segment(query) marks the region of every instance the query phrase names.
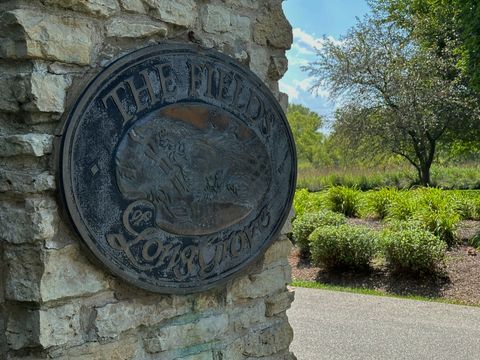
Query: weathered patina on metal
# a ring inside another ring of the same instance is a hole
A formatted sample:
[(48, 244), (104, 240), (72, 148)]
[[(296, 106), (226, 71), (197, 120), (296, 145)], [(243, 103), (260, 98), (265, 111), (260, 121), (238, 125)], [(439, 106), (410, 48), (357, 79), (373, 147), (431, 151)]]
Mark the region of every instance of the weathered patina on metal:
[(296, 159), (293, 138), (282, 110), (268, 89), (252, 72), (225, 55), (193, 45), (179, 44), (161, 44), (138, 50), (115, 61), (92, 80), (71, 109), (63, 129), (59, 161), (60, 190), (68, 213), (77, 231), (97, 258), (114, 274), (144, 289), (162, 293), (188, 293), (208, 289), (233, 277), (263, 253), (279, 232), (291, 207), (296, 177)]

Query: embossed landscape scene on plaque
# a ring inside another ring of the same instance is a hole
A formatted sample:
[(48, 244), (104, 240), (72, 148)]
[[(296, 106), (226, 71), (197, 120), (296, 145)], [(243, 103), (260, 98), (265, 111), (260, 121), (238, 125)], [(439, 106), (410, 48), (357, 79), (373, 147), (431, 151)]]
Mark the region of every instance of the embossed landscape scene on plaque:
[(97, 75), (74, 104), (64, 125), (59, 165), (61, 189), (67, 211), (77, 231), (96, 257), (116, 275), (144, 289), (168, 293), (188, 293), (210, 288), (229, 279), (261, 255), (278, 234), (290, 210), (295, 186), (296, 162), (293, 140), (284, 115), (279, 105), (265, 85), (249, 70), (218, 52), (184, 44), (162, 44), (138, 50), (114, 62)]

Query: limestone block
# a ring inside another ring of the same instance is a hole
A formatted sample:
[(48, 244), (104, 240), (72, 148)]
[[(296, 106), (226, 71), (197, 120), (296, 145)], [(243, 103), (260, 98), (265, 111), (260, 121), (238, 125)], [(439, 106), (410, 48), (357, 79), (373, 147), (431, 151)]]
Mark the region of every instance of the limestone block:
[(144, 0), (144, 3), (150, 8), (150, 12), (153, 16), (166, 22), (185, 27), (192, 27), (197, 17), (197, 8), (195, 0), (178, 0), (174, 1), (168, 0)]
[[(269, 356), (287, 349), (293, 338), (293, 331), (285, 317), (284, 320), (273, 324), (268, 327), (253, 331), (247, 338), (245, 341), (244, 355), (251, 356), (256, 358), (262, 356)], [(271, 357), (276, 359), (278, 357)]]
[(30, 301), (40, 301), (40, 283), (43, 272), (43, 263), (41, 250), (35, 247), (27, 246), (9, 246), (5, 248), (4, 256), (7, 272), (5, 282), (5, 298), (8, 300), (31, 302)]
[(231, 39), (230, 43), (234, 42), (237, 38), (244, 41), (249, 41), (251, 37), (251, 22), (249, 17), (233, 14), (230, 9), (223, 6), (210, 4), (205, 6), (202, 12), (203, 28), (207, 33), (218, 35), (222, 33), (227, 33)]
[[(16, 76), (2, 71), (0, 69), (0, 110), (7, 112), (16, 112), (20, 110), (20, 105), (26, 97), (26, 84), (23, 79), (20, 75)], [(0, 43), (0, 50), (2, 46)], [(0, 39), (1, 42), (1, 36)]]
[(203, 28), (206, 32), (213, 33), (219, 33), (227, 32), (230, 27), (230, 10), (222, 6), (214, 5), (209, 4), (205, 6), (203, 13)]
[(109, 16), (113, 14), (119, 10), (119, 6), (116, 0), (41, 0), (46, 5), (54, 5), (73, 10), (78, 11), (84, 12), (89, 14), (101, 16), (105, 17)]
[[(288, 94), (281, 92), (279, 92), (279, 94), (278, 99), (283, 111), (286, 113), (287, 111), (289, 99), (288, 98)], [(288, 229), (286, 233), (287, 233), (292, 232), (291, 225), (291, 223), (290, 222)], [(285, 233), (283, 230), (282, 229), (282, 233)]]
[(246, 359), (243, 355), (244, 342), (242, 338), (237, 338), (232, 342), (228, 344), (225, 348), (221, 350), (220, 355), (217, 359), (239, 360), (244, 360)]
[(192, 322), (180, 323), (175, 323), (162, 327), (154, 334), (144, 340), (146, 352), (153, 353), (192, 346), (196, 344), (207, 343), (220, 338), (228, 330), (228, 316), (225, 314), (216, 314), (205, 317), (201, 317)]
[(19, 202), (9, 201), (4, 200), (0, 202), (0, 240), (6, 241), (12, 243), (23, 243), (28, 242), (32, 239), (29, 217), (25, 210), (25, 205), (23, 201)]
[(225, 302), (224, 292), (220, 289), (217, 291), (212, 291), (204, 293), (200, 293), (194, 297), (194, 311), (200, 312), (208, 310), (217, 309), (223, 306)]
[(258, 46), (253, 45), (248, 51), (250, 58), (250, 68), (260, 79), (264, 81), (267, 79), (268, 75), (269, 61), (268, 54), (265, 48)]
[(294, 291), (287, 290), (271, 296), (266, 300), (266, 316), (270, 317), (278, 314), (290, 308), (291, 304), (294, 300)]
[(46, 172), (38, 173), (34, 173), (26, 171), (14, 170), (8, 170), (0, 169), (0, 192), (8, 192), (25, 194), (30, 193), (36, 193), (55, 190), (56, 186), (54, 176)]
[(293, 41), (292, 28), (284, 14), (280, 3), (276, 4), (271, 3), (264, 8), (262, 14), (258, 17), (253, 25), (253, 38), (256, 43), (263, 46), (269, 46), (282, 49), (290, 49), (291, 45)]
[(6, 311), (8, 311), (8, 317), (5, 335), (8, 348), (14, 350), (18, 350), (28, 346), (34, 346), (38, 344), (39, 324), (39, 312), (28, 308), (18, 307), (12, 307)]
[(97, 329), (97, 333), (100, 338), (114, 338), (123, 332), (141, 326), (151, 326), (176, 316), (184, 314), (190, 310), (190, 304), (180, 298), (175, 298), (167, 297), (157, 298), (156, 303), (146, 304), (135, 301), (125, 301), (106, 305), (97, 309), (97, 317), (95, 323)]
[(152, 36), (157, 35), (164, 37), (167, 35), (167, 26), (162, 24), (152, 24), (141, 22), (137, 22), (127, 21), (121, 18), (116, 18), (106, 25), (106, 31), (107, 37), (132, 38), (140, 38)]
[(205, 351), (200, 353), (192, 355), (182, 358), (182, 360), (216, 360), (216, 356), (215, 358), (212, 351)]
[(108, 343), (102, 343), (94, 342), (79, 346), (73, 347), (64, 351), (64, 354), (57, 359), (60, 360), (108, 360), (131, 359), (142, 359), (139, 341), (136, 337), (131, 336), (120, 340)]
[(52, 150), (53, 136), (46, 134), (24, 134), (20, 135), (10, 135), (0, 136), (0, 156), (5, 157), (19, 155), (30, 155), (38, 157), (50, 154)]
[(145, 13), (146, 11), (144, 6), (142, 0), (120, 0), (120, 4), (122, 8), (126, 11), (131, 12), (141, 13)]
[(45, 348), (67, 344), (72, 345), (78, 345), (82, 343), (83, 332), (81, 322), (81, 309), (79, 304), (72, 303), (53, 308), (47, 308), (39, 311), (39, 343)]
[(266, 270), (259, 274), (249, 276), (245, 276), (235, 280), (229, 285), (227, 296), (227, 303), (233, 303), (240, 299), (257, 298), (270, 295), (285, 289), (285, 287), (291, 280), (291, 275), (289, 265), (285, 266), (279, 266)]
[(258, 299), (260, 300), (249, 302), (244, 305), (239, 305), (233, 306), (228, 309), (229, 319), (230, 326), (232, 327), (234, 332), (237, 333), (243, 330), (248, 329), (254, 324), (265, 321), (266, 306), (264, 299)]
[(39, 58), (83, 65), (87, 65), (91, 63), (93, 56), (97, 33), (92, 23), (76, 16), (57, 16), (29, 9), (18, 9), (3, 13), (0, 21), (4, 26), (4, 32), (9, 34), (8, 41), (0, 38), (0, 57), (24, 59)]
[(0, 239), (15, 244), (32, 243), (39, 240), (50, 240), (55, 234), (57, 221), (56, 206), (53, 200), (28, 199), (24, 202), (4, 201), (0, 204)]
[(26, 211), (29, 215), (31, 229), (31, 233), (33, 240), (47, 240), (54, 237), (58, 219), (57, 214), (57, 206), (55, 200), (51, 198), (44, 198), (40, 197), (38, 198), (29, 198), (26, 200), (25, 207)]
[(31, 111), (63, 113), (65, 109), (65, 104), (66, 92), (71, 83), (70, 78), (64, 75), (49, 74), (45, 72), (36, 71), (32, 73), (30, 80), (30, 89), (29, 98), (30, 102), (24, 106), (25, 110)]
[(274, 264), (280, 260), (280, 261), (284, 262), (288, 256), (289, 256), (293, 246), (290, 240), (285, 237), (281, 237), (270, 246), (265, 253), (264, 258), (264, 268), (268, 268), (270, 264)]
[(32, 112), (22, 113), (24, 123), (26, 124), (33, 125), (51, 123), (56, 123), (60, 118), (60, 113), (50, 113)]
[[(286, 235), (292, 233), (292, 219), (294, 218), (295, 214), (295, 212), (293, 206), (292, 207), (289, 212), (289, 214), (285, 223), (281, 231), (281, 235)], [(282, 95), (287, 95), (283, 93), (280, 93), (280, 97), (282, 97)], [(288, 104), (288, 94), (286, 100), (287, 102), (287, 106)]]
[(251, 40), (251, 21), (249, 17), (237, 15), (232, 15), (231, 20), (231, 28), (235, 37), (236, 38), (247, 42)]
[(222, 0), (226, 5), (231, 6), (249, 9), (258, 9), (260, 1), (256, 0)]
[(283, 77), (288, 68), (288, 61), (286, 57), (284, 56), (271, 56), (270, 62), (268, 70), (268, 74), (271, 79), (277, 81)]
[(44, 302), (58, 299), (66, 297), (83, 296), (90, 295), (109, 288), (105, 272), (102, 271), (87, 261), (77, 247), (71, 245), (62, 249), (46, 252), (44, 271), (41, 281), (41, 285), (40, 289), (41, 297)]

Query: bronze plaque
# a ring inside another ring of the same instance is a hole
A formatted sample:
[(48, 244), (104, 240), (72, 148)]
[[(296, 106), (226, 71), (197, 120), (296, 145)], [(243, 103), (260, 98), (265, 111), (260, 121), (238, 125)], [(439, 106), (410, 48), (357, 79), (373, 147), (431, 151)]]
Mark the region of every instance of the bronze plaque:
[(161, 44), (138, 50), (112, 63), (91, 81), (70, 111), (63, 130), (60, 155), (60, 188), (66, 208), (77, 231), (93, 253), (114, 274), (144, 289), (165, 293), (188, 293), (208, 289), (231, 278), (264, 252), (283, 226), (292, 203), (296, 177), (296, 159), (293, 139), (285, 117), (278, 103), (267, 88), (253, 73), (230, 58), (215, 51), (184, 44)]

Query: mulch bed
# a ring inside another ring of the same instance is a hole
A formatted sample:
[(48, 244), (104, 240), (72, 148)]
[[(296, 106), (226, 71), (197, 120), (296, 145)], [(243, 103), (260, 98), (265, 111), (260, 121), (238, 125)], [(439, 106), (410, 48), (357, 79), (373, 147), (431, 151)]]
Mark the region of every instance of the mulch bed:
[[(440, 298), (451, 300), (473, 305), (480, 305), (480, 252), (466, 244), (465, 240), (471, 237), (480, 230), (480, 221), (467, 221), (460, 224), (459, 237), (463, 240), (461, 244), (447, 251), (445, 264), (436, 275), (422, 276), (409, 276), (392, 273), (383, 263), (379, 262), (373, 264), (370, 272), (336, 271), (329, 271), (321, 267), (314, 267), (306, 260), (300, 257), (298, 252), (295, 248), (289, 257), (289, 261), (292, 268), (292, 280), (301, 280), (316, 281), (325, 284), (372, 289), (391, 294), (402, 295), (410, 295)], [(380, 229), (382, 224), (377, 221), (356, 219), (348, 220), (357, 225), (365, 225), (373, 228)]]

